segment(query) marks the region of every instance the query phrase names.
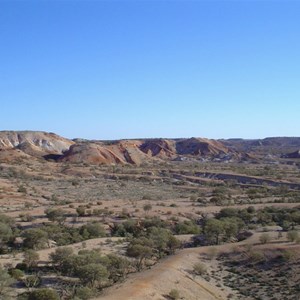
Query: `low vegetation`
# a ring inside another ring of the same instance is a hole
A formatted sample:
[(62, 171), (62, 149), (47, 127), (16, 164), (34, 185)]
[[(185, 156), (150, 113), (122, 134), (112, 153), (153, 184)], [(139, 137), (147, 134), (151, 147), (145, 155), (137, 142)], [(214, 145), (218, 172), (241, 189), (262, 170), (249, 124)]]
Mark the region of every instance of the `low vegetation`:
[[(299, 260), (295, 250), (299, 246), (300, 212), (300, 191), (286, 184), (278, 182), (280, 175), (291, 183), (297, 184), (300, 178), (297, 164), (288, 165), (284, 161), (275, 166), (263, 163), (227, 163), (207, 161), (165, 161), (144, 165), (95, 165), (84, 163), (58, 163), (40, 158), (34, 161), (5, 164), (0, 166), (0, 198), (3, 203), (0, 216), (0, 297), (23, 300), (38, 299), (88, 299), (99, 296), (107, 288), (124, 281), (132, 273), (138, 274), (152, 268), (166, 256), (173, 255), (185, 248), (208, 246), (205, 261), (201, 259), (182, 271), (196, 282), (206, 280), (218, 287), (212, 276), (216, 264), (226, 270), (220, 284), (230, 290), (239, 299), (268, 299), (268, 288), (272, 293), (274, 299), (293, 299), (300, 292), (297, 283), (299, 271)], [(185, 295), (181, 283), (176, 283), (160, 293), (167, 299), (183, 299)], [(219, 249), (228, 244), (233, 245), (243, 241), (247, 244), (242, 251), (233, 250), (219, 255)], [(245, 182), (241, 182), (240, 175), (250, 176)], [(294, 280), (287, 282), (284, 278), (284, 273)], [(269, 185), (267, 181), (255, 181), (256, 176), (261, 180), (273, 180)], [(50, 254), (48, 258), (44, 254), (47, 248)], [(234, 176), (227, 179), (226, 174)]]
[(221, 255), (219, 259), (226, 266), (227, 274), (223, 279), (223, 283), (239, 293), (238, 299), (264, 299), (268, 300), (275, 299), (297, 299), (300, 294), (300, 288), (299, 284), (300, 280), (299, 270), (300, 264), (299, 248), (295, 249), (276, 249), (268, 248), (263, 250), (253, 248), (250, 253), (246, 248), (244, 251), (233, 252)]

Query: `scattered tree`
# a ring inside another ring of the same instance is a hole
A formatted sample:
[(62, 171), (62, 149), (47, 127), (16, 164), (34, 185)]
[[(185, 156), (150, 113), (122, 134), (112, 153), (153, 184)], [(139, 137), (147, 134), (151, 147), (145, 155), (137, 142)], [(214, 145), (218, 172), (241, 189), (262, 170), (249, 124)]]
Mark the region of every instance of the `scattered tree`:
[(59, 270), (61, 270), (64, 263), (73, 253), (73, 249), (69, 247), (61, 247), (63, 248), (58, 248), (53, 252), (50, 255), (50, 259), (51, 259), (53, 264), (56, 265)]
[(146, 245), (145, 245), (137, 243), (135, 244), (130, 244), (127, 250), (127, 254), (129, 257), (133, 257), (136, 258), (136, 265), (137, 271), (141, 271), (144, 265), (144, 263), (146, 259), (151, 257), (153, 254), (152, 248)]
[(224, 233), (224, 229), (223, 222), (219, 220), (215, 219), (209, 219), (205, 225), (204, 230), (207, 239), (214, 243), (218, 245), (220, 241), (220, 236)]
[(35, 251), (31, 249), (29, 249), (24, 252), (24, 258), (23, 263), (26, 264), (27, 268), (30, 269), (37, 267), (39, 259), (39, 254)]
[(40, 229), (29, 229), (23, 232), (24, 239), (24, 245), (26, 248), (33, 249), (39, 249), (44, 248), (47, 244), (48, 236), (46, 232)]
[(88, 284), (91, 287), (101, 286), (101, 284), (105, 281), (107, 281), (109, 274), (105, 266), (104, 266), (100, 264), (92, 263), (83, 266), (78, 269), (78, 275), (80, 279), (84, 284)]

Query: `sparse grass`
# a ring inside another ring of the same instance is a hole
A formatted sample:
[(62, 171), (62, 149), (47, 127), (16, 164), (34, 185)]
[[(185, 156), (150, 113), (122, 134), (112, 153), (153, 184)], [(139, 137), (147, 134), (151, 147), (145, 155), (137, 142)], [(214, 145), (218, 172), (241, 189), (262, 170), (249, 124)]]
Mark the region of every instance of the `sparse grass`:
[[(92, 166), (81, 164), (77, 165), (67, 164), (63, 166), (57, 163), (39, 162), (34, 161), (22, 166), (14, 164), (12, 170), (1, 164), (0, 181), (0, 198), (4, 199), (1, 209), (21, 218), (29, 228), (33, 226), (40, 227), (46, 220), (43, 212), (49, 205), (66, 210), (66, 225), (71, 227), (78, 228), (84, 224), (93, 220), (100, 222), (105, 226), (107, 233), (114, 222), (122, 223), (127, 220), (141, 220), (154, 216), (158, 216), (175, 228), (176, 224), (182, 224), (186, 221), (197, 222), (197, 228), (201, 227), (206, 217), (212, 218), (216, 212), (224, 206), (246, 204), (245, 208), (251, 205), (257, 209), (256, 203), (260, 203), (261, 207), (283, 202), (290, 207), (295, 207), (300, 198), (300, 191), (249, 183), (249, 188), (235, 180), (216, 180), (202, 177), (196, 172), (223, 172), (271, 178), (275, 179), (280, 177), (297, 182), (299, 175), (297, 170), (292, 167), (288, 169), (281, 165), (275, 168), (268, 169), (256, 164), (244, 166), (237, 164), (195, 163), (183, 163), (171, 162), (166, 165), (130, 166)], [(244, 286), (248, 285), (260, 291), (256, 298), (267, 299), (267, 291), (274, 282), (273, 295), (279, 299), (292, 299), (289, 294), (295, 291), (294, 285), (289, 292), (277, 287), (288, 285), (283, 274), (290, 274), (290, 268), (299, 270), (299, 263), (293, 251), (281, 252), (281, 259), (286, 262), (287, 266), (273, 264), (278, 275), (277, 279), (272, 271), (263, 269), (264, 277), (257, 272), (262, 265), (266, 269), (270, 260), (269, 256), (254, 249), (250, 244), (248, 249), (243, 248), (243, 257), (236, 261), (236, 265), (230, 266), (228, 277), (221, 279), (219, 273), (223, 273), (222, 269), (210, 273), (202, 262), (193, 266), (193, 272), (216, 285), (215, 280), (223, 280), (227, 285), (243, 293), (239, 299), (246, 299), (251, 292)], [(263, 226), (274, 224), (274, 220), (268, 220), (252, 222), (254, 211), (249, 220), (248, 228), (254, 230), (264, 222)], [(212, 246), (205, 257), (212, 261), (205, 260), (205, 264), (214, 264), (218, 256), (216, 248)], [(126, 246), (123, 241), (114, 242), (109, 239), (100, 246), (119, 247), (123, 253)], [(239, 264), (245, 257), (252, 258), (247, 263), (247, 268)], [(173, 179), (172, 173), (182, 174), (182, 179), (177, 181)], [(77, 218), (76, 210), (80, 206), (85, 212)], [(83, 241), (79, 249), (88, 250), (88, 243)], [(269, 238), (261, 241), (264, 247), (271, 245)], [(297, 238), (293, 238), (294, 234), (290, 234), (289, 240), (296, 246)], [(285, 233), (280, 238), (280, 242), (285, 242)], [(196, 231), (181, 231), (180, 233), (195, 233)], [(292, 224), (285, 224), (288, 229), (292, 229)], [(235, 248), (233, 253), (239, 253), (239, 249)], [(150, 209), (145, 209), (145, 205), (150, 205)], [(224, 288), (224, 283), (220, 282), (220, 287)], [(191, 180), (188, 176), (195, 176)], [(205, 180), (198, 182), (193, 180)]]
[[(222, 279), (225, 285), (230, 287), (240, 293), (239, 299), (247, 299), (250, 295), (255, 299), (264, 299), (268, 300), (277, 299), (285, 299), (292, 300), (298, 292), (299, 273), (296, 271), (300, 264), (300, 257), (297, 251), (285, 250), (276, 250), (271, 247), (265, 250), (253, 249), (252, 254), (245, 257), (244, 252), (234, 252), (222, 255), (221, 256), (221, 261), (227, 268), (227, 275)], [(289, 289), (286, 289), (286, 279), (289, 278)]]

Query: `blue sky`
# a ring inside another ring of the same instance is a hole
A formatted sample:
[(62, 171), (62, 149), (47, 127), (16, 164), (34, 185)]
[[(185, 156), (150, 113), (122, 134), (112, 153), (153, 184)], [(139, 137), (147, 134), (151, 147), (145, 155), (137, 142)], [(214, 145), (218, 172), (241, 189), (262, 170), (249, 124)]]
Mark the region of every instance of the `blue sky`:
[(157, 137), (192, 137), (227, 138), (231, 137), (260, 138), (268, 136), (300, 136), (300, 1), (141, 1), (86, 1), (0, 0), (0, 95), (1, 107), (0, 130), (36, 130), (51, 131), (70, 138), (77, 137), (103, 139)]

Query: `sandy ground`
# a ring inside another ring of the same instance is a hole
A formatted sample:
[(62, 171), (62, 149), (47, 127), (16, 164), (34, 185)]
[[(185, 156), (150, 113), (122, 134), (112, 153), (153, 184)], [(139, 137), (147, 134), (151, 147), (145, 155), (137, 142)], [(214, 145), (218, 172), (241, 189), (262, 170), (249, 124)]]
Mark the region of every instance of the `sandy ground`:
[[(216, 261), (213, 259), (209, 261), (203, 259), (203, 255), (212, 251), (222, 252), (231, 251), (236, 247), (242, 246), (246, 244), (258, 244), (260, 233), (256, 233), (252, 236), (243, 242), (227, 244), (216, 246), (183, 249), (179, 251), (174, 255), (166, 258), (150, 269), (131, 275), (124, 283), (116, 285), (110, 288), (106, 289), (102, 295), (94, 299), (95, 300), (158, 300), (168, 299), (167, 296), (172, 289), (176, 289), (180, 292), (181, 299), (192, 300), (216, 300), (227, 299), (228, 294), (236, 294), (229, 288), (224, 286), (216, 287), (216, 282), (208, 282), (200, 276), (194, 276), (191, 272), (195, 263), (202, 262), (209, 267), (216, 268)], [(272, 247), (286, 247), (286, 243), (280, 244), (286, 241), (285, 235), (278, 241), (276, 231), (269, 232), (272, 239), (271, 243), (273, 243)], [(269, 243), (260, 247), (270, 247)], [(232, 299), (238, 300), (238, 297)]]
[(168, 257), (150, 269), (138, 274), (134, 274), (131, 276), (123, 283), (105, 290), (104, 294), (94, 299), (113, 300), (160, 300), (167, 299), (166, 297), (172, 289), (176, 289), (180, 292), (181, 299), (198, 300), (196, 299), (211, 300), (217, 300), (226, 299), (227, 293), (222, 291), (210, 284), (199, 276), (194, 277), (190, 272), (194, 263), (199, 261), (201, 252), (205, 251), (209, 247), (200, 248), (188, 249), (178, 252), (176, 255)]

